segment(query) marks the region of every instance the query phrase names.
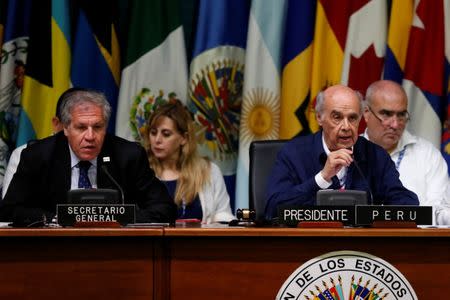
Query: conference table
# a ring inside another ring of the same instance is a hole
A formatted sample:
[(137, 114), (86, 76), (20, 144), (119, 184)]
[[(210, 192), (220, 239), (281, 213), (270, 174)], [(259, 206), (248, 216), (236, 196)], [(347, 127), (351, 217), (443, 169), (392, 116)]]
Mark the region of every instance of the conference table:
[(418, 299), (446, 299), (450, 291), (450, 229), (446, 228), (276, 228), (230, 227), (223, 225), (203, 226), (124, 228), (44, 228), (22, 229), (0, 228), (0, 299), (54, 299), (59, 296), (65, 299), (264, 299), (274, 299), (285, 281), (299, 266), (316, 257), (332, 251), (349, 250), (364, 252), (381, 258), (392, 265), (403, 274), (417, 294)]

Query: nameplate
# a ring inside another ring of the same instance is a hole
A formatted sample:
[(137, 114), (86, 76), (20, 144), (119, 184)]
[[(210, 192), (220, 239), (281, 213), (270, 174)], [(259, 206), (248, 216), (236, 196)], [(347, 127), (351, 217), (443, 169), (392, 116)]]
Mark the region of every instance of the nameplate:
[(57, 207), (58, 224), (62, 226), (72, 226), (76, 223), (94, 223), (117, 222), (123, 225), (131, 224), (135, 223), (135, 204), (58, 204)]
[(375, 221), (391, 222), (413, 222), (417, 225), (432, 225), (433, 219), (433, 211), (431, 206), (415, 206), (367, 205), (357, 205), (355, 206), (280, 206), (278, 211), (279, 223), (291, 226), (296, 226), (301, 222), (341, 222), (347, 226), (361, 226), (372, 225)]
[(356, 223), (360, 225), (369, 225), (376, 221), (408, 222), (413, 222), (417, 225), (432, 225), (433, 219), (433, 211), (431, 206), (393, 206), (389, 205), (379, 206), (357, 206), (356, 219)]
[(345, 225), (355, 225), (355, 206), (283, 206), (279, 208), (278, 213), (279, 221), (281, 224), (285, 224), (289, 226), (296, 226), (300, 222), (341, 222)]

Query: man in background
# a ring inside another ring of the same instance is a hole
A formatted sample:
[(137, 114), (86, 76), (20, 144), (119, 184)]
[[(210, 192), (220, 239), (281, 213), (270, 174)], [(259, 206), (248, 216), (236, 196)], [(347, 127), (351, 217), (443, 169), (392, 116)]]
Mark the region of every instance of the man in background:
[(381, 80), (373, 83), (367, 89), (365, 100), (364, 116), (367, 126), (363, 136), (384, 148), (390, 155), (400, 175), (400, 179), (404, 186), (417, 194), (421, 205), (435, 207), (435, 221), (439, 224), (450, 224), (450, 214), (446, 213), (440, 208), (446, 197), (446, 189), (449, 184), (448, 167), (439, 150), (426, 140), (412, 134), (405, 129), (410, 117), (408, 111), (408, 99), (403, 87), (394, 81)]

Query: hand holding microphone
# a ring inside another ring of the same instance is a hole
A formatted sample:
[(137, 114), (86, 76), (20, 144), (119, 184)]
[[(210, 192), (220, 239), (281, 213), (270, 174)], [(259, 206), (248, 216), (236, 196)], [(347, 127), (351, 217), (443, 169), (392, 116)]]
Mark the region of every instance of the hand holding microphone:
[(352, 149), (340, 149), (329, 153), (326, 160), (325, 165), (321, 172), (322, 177), (327, 181), (331, 181), (331, 178), (337, 174), (343, 167), (348, 167), (353, 161), (353, 154)]

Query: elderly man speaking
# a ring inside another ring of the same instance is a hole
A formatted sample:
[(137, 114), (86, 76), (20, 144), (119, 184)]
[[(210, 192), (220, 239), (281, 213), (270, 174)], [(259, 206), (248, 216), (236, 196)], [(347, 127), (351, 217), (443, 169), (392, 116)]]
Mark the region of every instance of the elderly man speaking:
[(336, 85), (328, 88), (317, 96), (316, 105), (316, 117), (321, 130), (312, 135), (295, 137), (284, 145), (278, 154), (268, 183), (268, 201), (266, 207), (266, 218), (276, 217), (278, 205), (314, 205), (317, 191), (324, 189), (343, 189), (362, 190), (368, 193), (374, 204), (405, 205), (419, 205), (417, 196), (402, 185), (395, 166), (387, 152), (379, 146), (358, 135), (358, 126), (363, 113), (362, 96), (350, 88), (342, 85)]

